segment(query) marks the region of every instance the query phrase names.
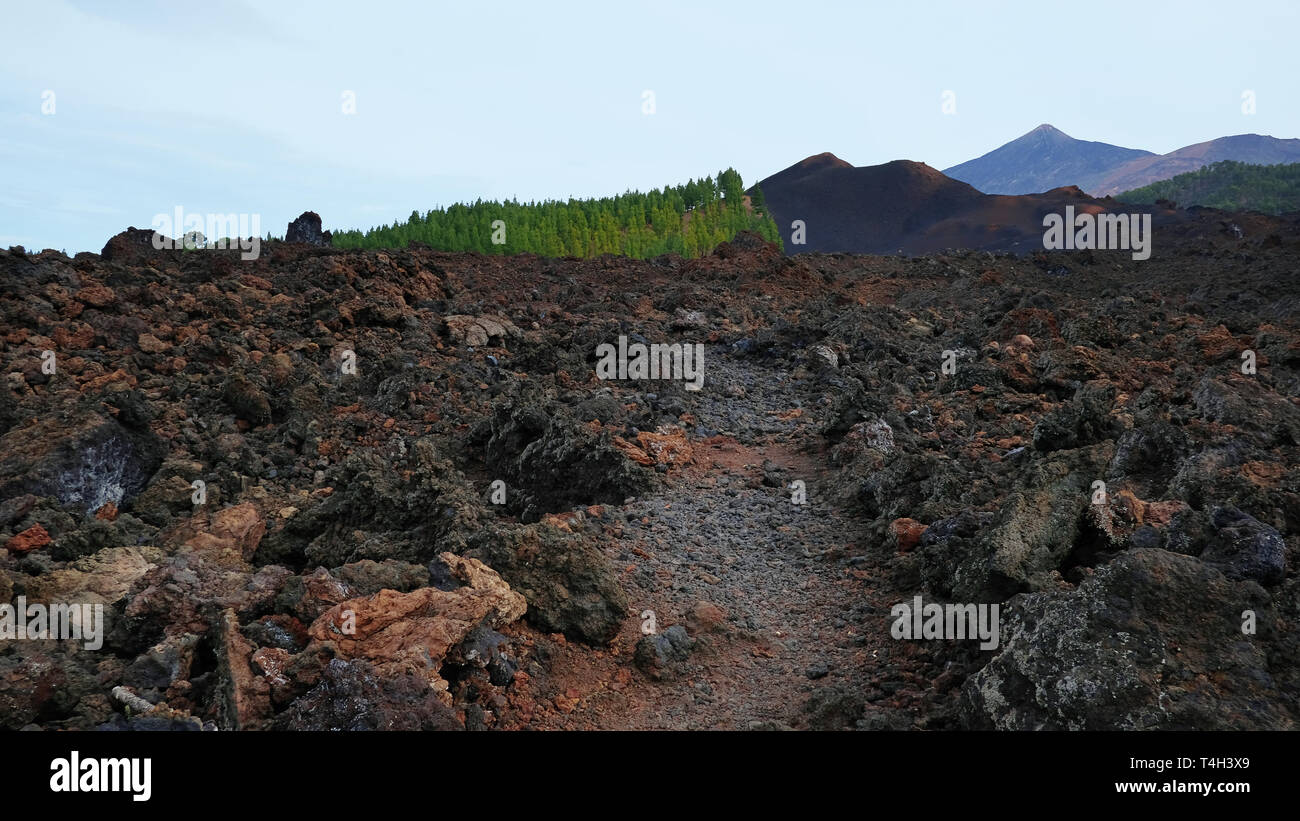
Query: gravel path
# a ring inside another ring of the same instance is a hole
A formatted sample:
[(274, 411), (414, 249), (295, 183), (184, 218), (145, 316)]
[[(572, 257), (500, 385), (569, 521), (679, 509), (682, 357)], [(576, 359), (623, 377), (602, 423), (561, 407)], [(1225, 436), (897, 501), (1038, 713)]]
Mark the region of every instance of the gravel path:
[[(696, 465), (670, 476), (667, 490), (622, 506), (623, 532), (605, 543), (637, 615), (653, 610), (657, 632), (684, 624), (696, 642), (690, 656), (665, 680), (653, 681), (632, 665), (632, 648), (640, 637), (640, 622), (631, 618), (609, 653), (568, 645), (553, 648), (550, 688), (565, 709), (550, 715), (552, 727), (617, 729), (752, 729), (808, 726), (805, 705), (816, 690), (850, 684), (861, 693), (861, 675), (888, 654), (887, 603), (872, 585), (871, 574), (862, 568), (859, 521), (830, 505), (819, 466), (825, 463), (817, 418), (801, 411), (816, 404), (807, 388), (751, 359), (733, 359), (715, 351), (706, 384), (693, 403), (702, 428), (691, 435)], [(807, 504), (794, 505), (789, 484), (798, 478), (806, 482)]]

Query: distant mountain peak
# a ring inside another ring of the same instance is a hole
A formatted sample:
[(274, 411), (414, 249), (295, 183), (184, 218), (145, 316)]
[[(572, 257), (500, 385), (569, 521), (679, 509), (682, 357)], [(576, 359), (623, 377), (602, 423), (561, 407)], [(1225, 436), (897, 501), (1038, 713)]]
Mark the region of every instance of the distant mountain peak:
[(1015, 140), (1013, 144), (1023, 141), (1028, 143), (1043, 144), (1066, 144), (1077, 142), (1074, 138), (1052, 125), (1045, 123), (1038, 126)]
[(982, 192), (994, 194), (1023, 194), (1044, 192), (1064, 186), (1076, 185), (1086, 190), (1110, 170), (1126, 162), (1152, 155), (1147, 151), (1076, 139), (1047, 123), (1043, 123), (1025, 134), (973, 160), (945, 169), (943, 173), (954, 179), (966, 182)]
[(1189, 145), (1163, 155), (1143, 157), (1116, 167), (1088, 187), (1096, 195), (1117, 194), (1199, 169), (1215, 162), (1226, 160), (1258, 165), (1285, 164), (1300, 162), (1300, 139), (1280, 139), (1260, 134), (1239, 134)]
[(1196, 170), (1214, 162), (1225, 160), (1264, 165), (1300, 162), (1300, 139), (1281, 139), (1253, 133), (1227, 136), (1187, 146), (1163, 155), (1098, 142), (1075, 139), (1049, 123), (1042, 123), (1027, 133), (977, 158), (942, 170), (948, 177), (968, 183), (986, 194), (1027, 194), (1074, 186), (1095, 197), (1113, 195)]

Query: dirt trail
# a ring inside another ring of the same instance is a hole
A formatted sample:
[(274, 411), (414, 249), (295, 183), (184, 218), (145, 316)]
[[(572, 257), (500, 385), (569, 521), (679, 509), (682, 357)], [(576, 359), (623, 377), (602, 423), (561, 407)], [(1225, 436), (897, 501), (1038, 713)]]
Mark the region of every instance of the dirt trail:
[[(886, 617), (895, 596), (876, 587), (860, 539), (863, 524), (831, 502), (819, 421), (808, 409), (808, 391), (785, 375), (748, 360), (713, 357), (710, 373), (717, 375), (693, 400), (701, 424), (690, 438), (696, 464), (669, 475), (667, 489), (622, 506), (627, 523), (605, 528), (605, 548), (632, 602), (633, 616), (607, 652), (545, 639), (548, 671), (534, 693), (558, 709), (541, 711), (543, 727), (616, 729), (741, 729), (809, 726), (805, 704), (814, 691), (843, 684), (861, 693), (864, 681), (890, 652)], [(655, 682), (633, 664), (633, 648), (641, 635), (640, 615), (652, 610), (657, 632), (683, 624), (696, 642), (689, 658), (670, 678)], [(794, 504), (790, 484), (798, 479), (806, 483), (806, 504)]]

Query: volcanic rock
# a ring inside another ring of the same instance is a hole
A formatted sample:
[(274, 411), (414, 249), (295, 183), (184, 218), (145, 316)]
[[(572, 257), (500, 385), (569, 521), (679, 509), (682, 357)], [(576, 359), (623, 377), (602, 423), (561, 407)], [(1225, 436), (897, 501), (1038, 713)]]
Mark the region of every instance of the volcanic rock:
[(110, 501), (120, 509), (129, 510), (132, 501), (155, 471), (162, 459), (162, 444), (151, 434), (128, 430), (115, 421), (93, 413), (66, 418), (46, 417), (29, 426), (12, 430), (0, 439), (0, 453), (6, 454), (0, 465), (0, 499), (8, 499), (27, 493), (38, 496), (53, 495), (61, 505), (71, 505), (91, 515)]
[[(1254, 609), (1266, 625), (1274, 618), (1267, 593), (1253, 582), (1233, 581), (1200, 560), (1157, 549), (1128, 551), (1100, 569), (1072, 593), (1034, 593), (1017, 600), (1000, 632), (1004, 642), (999, 654), (967, 681), (962, 692), (962, 712), (968, 726), (1007, 729), (1288, 729), (1293, 726), (1272, 671), (1277, 663), (1293, 665), (1297, 659), (1271, 661), (1263, 648), (1242, 630), (1242, 610)], [(1217, 673), (1211, 677), (1202, 672), (1212, 667)]]
[(462, 584), (450, 592), (428, 587), (405, 593), (384, 589), (370, 596), (343, 601), (323, 613), (307, 631), (313, 640), (333, 643), (342, 658), (360, 658), (374, 664), (380, 674), (412, 672), (426, 677), (437, 692), (445, 692), (448, 684), (437, 675), (448, 652), (480, 624), (495, 628), (519, 619), (528, 608), (523, 597), (512, 591), (497, 573), (473, 558), (462, 558), (446, 552), (439, 557)]
[(652, 679), (659, 680), (670, 678), (676, 675), (681, 665), (689, 656), (694, 642), (681, 625), (675, 625), (660, 633), (642, 636), (638, 641), (634, 651), (634, 661), (638, 667)]
[(322, 231), (322, 219), (317, 213), (309, 211), (303, 213), (297, 218), (289, 223), (285, 236), (285, 243), (299, 243), (325, 247), (331, 245), (332, 235), (330, 231)]
[(566, 532), (544, 523), (520, 528), (488, 530), (475, 539), (475, 546), (467, 555), (477, 558), (496, 570), (528, 603), (528, 621), (544, 631), (561, 633), (578, 640), (595, 644), (607, 643), (616, 635), (627, 613), (628, 601), (614, 570), (596, 543), (584, 535)]

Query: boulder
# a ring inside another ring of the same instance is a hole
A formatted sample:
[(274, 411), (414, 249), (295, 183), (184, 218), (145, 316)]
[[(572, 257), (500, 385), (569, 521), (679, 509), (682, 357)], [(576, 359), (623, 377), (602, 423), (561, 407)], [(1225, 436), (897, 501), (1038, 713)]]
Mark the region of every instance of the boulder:
[[(520, 512), (523, 521), (536, 521), (544, 513), (601, 503), (621, 503), (627, 497), (637, 495), (650, 485), (652, 474), (628, 456), (635, 452), (619, 448), (611, 432), (596, 425), (581, 425), (564, 404), (547, 401), (539, 392), (522, 392), (497, 404), (491, 418), (474, 427), (470, 442), (484, 449), (484, 459), (493, 474), (508, 483), (507, 506)], [(645, 461), (678, 458), (689, 452), (689, 445), (676, 435), (669, 434), (667, 440), (652, 438), (644, 443), (656, 453), (650, 454), (637, 445)]]
[[(1295, 722), (1283, 705), (1292, 701), (1281, 690), (1272, 670), (1294, 669), (1296, 657), (1270, 659), (1266, 635), (1277, 632), (1268, 594), (1254, 582), (1233, 580), (1196, 558), (1157, 549), (1133, 549), (1100, 568), (1074, 592), (1037, 593), (1015, 598), (1004, 612), (1001, 652), (964, 683), (960, 710), (967, 727), (1021, 730), (1198, 730), (1291, 729)], [(1243, 610), (1255, 611), (1261, 628), (1258, 637), (1243, 633)]]
[(332, 239), (331, 232), (322, 230), (322, 219), (317, 213), (309, 211), (302, 213), (299, 217), (288, 224), (285, 236), (285, 243), (299, 243), (317, 246), (330, 246)]
[(483, 347), (495, 340), (497, 344), (504, 344), (507, 339), (522, 337), (522, 332), (507, 319), (499, 316), (448, 315), (443, 320), (448, 335), (453, 341), (472, 347)]
[(961, 601), (999, 601), (1017, 592), (1054, 589), (1061, 584), (1060, 570), (1079, 544), (1081, 519), (1092, 498), (1092, 486), (1112, 458), (1114, 445), (1108, 441), (1087, 449), (1059, 451), (1028, 465), (1020, 478), (1019, 485), (1007, 496), (994, 520), (984, 529), (967, 555), (953, 558), (951, 584), (953, 595)]
[(1281, 582), (1285, 575), (1286, 555), (1286, 544), (1279, 532), (1233, 506), (1224, 506), (1213, 509), (1210, 516), (1215, 532), (1200, 558), (1219, 567), (1225, 574), (1234, 579), (1251, 579), (1267, 586)]
[(459, 730), (465, 728), (452, 709), (439, 700), (428, 684), (415, 674), (380, 675), (374, 666), (364, 660), (332, 659), (325, 667), (319, 683), (290, 706), (277, 724), (285, 730), (334, 731), (376, 730), (383, 731)]
[(163, 449), (161, 442), (149, 432), (129, 430), (115, 420), (92, 412), (77, 414), (70, 417), (47, 416), (26, 427), (14, 429), (0, 438), (0, 501), (26, 494), (55, 497), (61, 505), (74, 506), (86, 514), (92, 514), (111, 502), (120, 510), (126, 510), (162, 461)]
[(634, 650), (634, 663), (649, 677), (655, 680), (663, 680), (673, 678), (679, 673), (682, 664), (688, 659), (694, 643), (682, 625), (674, 625), (661, 633), (641, 636)]
[(428, 587), (405, 593), (384, 589), (370, 596), (343, 601), (324, 612), (307, 630), (314, 641), (333, 643), (340, 658), (359, 658), (370, 662), (381, 675), (411, 673), (424, 676), (439, 693), (446, 693), (448, 685), (437, 675), (447, 654), (481, 623), (493, 629), (518, 620), (528, 609), (524, 597), (513, 591), (495, 571), (475, 559), (444, 553), (439, 557), (461, 585), (451, 591)]
[(615, 571), (597, 543), (585, 535), (563, 531), (547, 522), (518, 528), (494, 528), (484, 532), (467, 555), (476, 557), (498, 571), (528, 602), (528, 621), (540, 630), (563, 633), (570, 638), (594, 644), (605, 644), (616, 635), (628, 612), (628, 602)]
[(366, 559), (423, 562), (443, 551), (462, 553), (470, 535), (479, 529), (485, 506), (456, 467), (442, 455), (432, 438), (391, 440), (392, 453), (369, 449), (348, 456), (343, 464), (331, 470), (328, 480), (334, 491), (324, 499), (300, 510), (264, 539), (256, 562), (333, 567)]
[(120, 232), (109, 239), (101, 251), (101, 257), (106, 261), (125, 263), (140, 263), (160, 253), (153, 246), (155, 231), (151, 229), (137, 229), (129, 226), (125, 231)]
[(26, 594), (30, 601), (95, 603), (111, 605), (123, 599), (137, 581), (162, 560), (163, 553), (158, 548), (143, 546), (123, 546), (104, 549), (92, 555), (79, 558), (66, 567), (28, 579), (25, 584)]

